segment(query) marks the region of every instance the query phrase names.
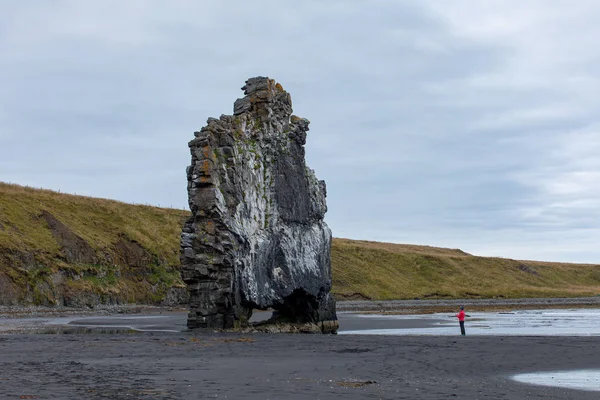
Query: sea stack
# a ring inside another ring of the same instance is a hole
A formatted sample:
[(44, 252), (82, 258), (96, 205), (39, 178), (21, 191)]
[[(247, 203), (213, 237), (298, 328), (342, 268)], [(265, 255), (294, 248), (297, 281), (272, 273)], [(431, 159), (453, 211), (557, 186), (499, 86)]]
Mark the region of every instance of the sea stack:
[(292, 99), (281, 85), (266, 77), (255, 77), (247, 80), (242, 89), (246, 96), (234, 102), (233, 115), (222, 115), (219, 119), (211, 118), (189, 143), (191, 163), (187, 170), (189, 204), (192, 214), (184, 226), (181, 239), (182, 276), (190, 295), (190, 310), (187, 323), (189, 328), (235, 329), (248, 327), (252, 310), (275, 310), (272, 322), (279, 325), (302, 326), (300, 330), (329, 333), (338, 330), (334, 299), (330, 292), (332, 283), (330, 258), (331, 232), (323, 219), (326, 212), (326, 187), (305, 164), (305, 145), (309, 120), (292, 115)]

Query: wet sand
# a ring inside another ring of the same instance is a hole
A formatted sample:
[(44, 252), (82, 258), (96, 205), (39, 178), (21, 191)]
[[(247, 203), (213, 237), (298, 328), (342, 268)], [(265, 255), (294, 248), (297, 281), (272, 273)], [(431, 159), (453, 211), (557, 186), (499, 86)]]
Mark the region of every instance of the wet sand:
[(171, 399), (194, 398), (261, 399), (448, 399), (597, 399), (599, 393), (528, 385), (510, 380), (511, 375), (528, 372), (600, 368), (599, 337), (426, 337), (315, 335), (219, 334), (191, 332), (175, 333), (146, 333), (119, 334), (3, 335), (0, 339), (0, 398), (71, 399)]
[[(84, 331), (56, 330), (64, 334), (0, 334), (0, 398), (73, 399), (172, 399), (195, 398), (258, 399), (558, 399), (597, 399), (600, 393), (531, 385), (510, 380), (511, 376), (528, 372), (600, 369), (600, 337), (403, 336), (223, 334), (185, 331), (185, 311), (154, 311), (153, 315), (133, 315), (80, 317), (72, 316), (47, 321), (52, 328), (58, 321), (71, 328), (86, 327)], [(395, 328), (400, 322), (404, 328), (427, 328), (432, 322), (417, 316), (398, 320), (361, 318), (352, 314), (340, 313), (341, 328), (348, 330)]]
[[(0, 316), (0, 334), (16, 334), (29, 333), (33, 334), (70, 333), (110, 333), (153, 332), (164, 332), (175, 333), (187, 331), (186, 325), (187, 311), (148, 310), (144, 313), (130, 314), (96, 315), (80, 315), (58, 316), (52, 315), (18, 318), (8, 318)], [(370, 316), (366, 319), (360, 314), (342, 312), (338, 313), (341, 331), (357, 331), (379, 329), (422, 329), (429, 328), (445, 320), (426, 318), (416, 315), (412, 318), (405, 318), (398, 320), (382, 317)], [(266, 311), (258, 311), (253, 314), (251, 321), (256, 322), (268, 319), (273, 313)]]

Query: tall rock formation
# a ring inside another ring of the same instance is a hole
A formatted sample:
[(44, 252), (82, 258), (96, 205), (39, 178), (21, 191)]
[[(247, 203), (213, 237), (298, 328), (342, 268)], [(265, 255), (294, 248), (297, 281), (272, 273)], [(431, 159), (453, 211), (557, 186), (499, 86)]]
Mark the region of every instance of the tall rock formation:
[(305, 144), (309, 121), (293, 115), (290, 95), (274, 80), (262, 77), (248, 79), (243, 89), (245, 97), (234, 102), (234, 116), (223, 115), (218, 119), (210, 118), (189, 144), (193, 160), (187, 170), (189, 204), (192, 214), (183, 229), (181, 241), (182, 276), (190, 295), (190, 311), (187, 324), (189, 328), (203, 327), (228, 329), (247, 325), (253, 309), (275, 308), (279, 321), (312, 325), (324, 332), (336, 331), (337, 327), (334, 298), (331, 294), (331, 273), (330, 260), (331, 232), (323, 220), (326, 209), (326, 190), (324, 181), (319, 181), (305, 163)]

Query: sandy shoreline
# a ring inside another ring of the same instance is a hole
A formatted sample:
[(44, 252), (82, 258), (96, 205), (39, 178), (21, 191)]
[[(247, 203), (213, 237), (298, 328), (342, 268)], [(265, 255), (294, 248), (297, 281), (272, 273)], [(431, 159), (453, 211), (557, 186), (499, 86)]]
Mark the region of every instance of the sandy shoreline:
[[(525, 309), (563, 308), (568, 307), (586, 308), (587, 307), (600, 308), (600, 296), (581, 298), (536, 298), (514, 299), (434, 299), (377, 301), (373, 300), (359, 300), (337, 301), (337, 311), (351, 311), (365, 313), (374, 312), (408, 314), (419, 314), (435, 312), (444, 312), (457, 309), (461, 304), (473, 310)], [(134, 314), (181, 310), (185, 310), (185, 307), (167, 307), (127, 304), (125, 305), (102, 305), (92, 308), (51, 307), (35, 306), (0, 306), (0, 317), (7, 318), (18, 318), (44, 316), (65, 316), (74, 315), (78, 316), (93, 315)]]
[[(136, 305), (112, 305), (93, 308), (45, 307), (33, 306), (18, 306), (14, 307), (0, 306), (0, 334), (24, 333), (44, 331), (54, 329), (59, 331), (78, 319), (86, 319), (85, 325), (110, 325), (116, 317), (123, 321), (130, 317), (155, 315), (172, 318), (163, 322), (163, 329), (181, 331), (186, 330), (185, 321), (187, 308), (182, 308)], [(445, 313), (453, 316), (460, 305), (464, 305), (469, 312), (485, 311), (500, 312), (528, 309), (595, 308), (600, 309), (600, 296), (588, 298), (520, 299), (412, 300), (382, 301), (338, 301), (338, 315), (357, 313), (361, 314), (402, 315), (416, 315), (413, 320), (404, 320), (403, 327), (428, 327), (432, 321), (423, 321), (422, 314)], [(361, 321), (346, 318), (342, 325), (360, 329), (374, 329), (390, 327), (389, 323), (373, 319)], [(272, 312), (255, 310), (252, 320), (257, 321), (268, 319)]]
[[(172, 332), (138, 332), (125, 329), (105, 329), (103, 334), (95, 330), (63, 332), (68, 334), (0, 334), (0, 398), (71, 399), (172, 399), (195, 398), (260, 399), (448, 399), (598, 399), (598, 392), (536, 386), (515, 382), (509, 378), (520, 373), (585, 369), (600, 369), (600, 337), (504, 336), (404, 336), (252, 334), (229, 334), (185, 330), (185, 310), (129, 306), (96, 310), (22, 309), (3, 314), (2, 325), (31, 323), (30, 327), (39, 328), (41, 320), (61, 321), (69, 326), (83, 317), (87, 326), (104, 326), (119, 322), (124, 327), (136, 323), (151, 329), (172, 329)], [(458, 303), (432, 304), (397, 302), (373, 302), (369, 305), (341, 302), (340, 322), (344, 329), (373, 329), (390, 327), (398, 321), (356, 316), (346, 310), (367, 312), (379, 309), (388, 312), (426, 307), (449, 307), (454, 310)], [(417, 316), (402, 318), (403, 327), (425, 328), (432, 320)], [(568, 298), (545, 304), (577, 307)], [(460, 300), (468, 307), (482, 305)]]
[(182, 332), (173, 334), (155, 333), (105, 335), (9, 335), (0, 337), (1, 368), (0, 395), (7, 398), (68, 399), (82, 398), (139, 399), (223, 398), (234, 399), (366, 399), (447, 399), (598, 399), (598, 393), (521, 384), (510, 380), (511, 375), (527, 372), (600, 368), (599, 338), (589, 337), (558, 338), (554, 337), (421, 337), (313, 335), (215, 334)]

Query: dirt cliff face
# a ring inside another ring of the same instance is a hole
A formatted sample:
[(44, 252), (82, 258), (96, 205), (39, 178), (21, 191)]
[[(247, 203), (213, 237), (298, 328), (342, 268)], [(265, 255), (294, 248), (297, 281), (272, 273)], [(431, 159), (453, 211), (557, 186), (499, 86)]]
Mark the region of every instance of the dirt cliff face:
[[(130, 303), (164, 305), (177, 305), (187, 303), (187, 291), (178, 277), (179, 273), (179, 266), (148, 250), (139, 243), (122, 235), (117, 236), (115, 241), (107, 247), (95, 248), (70, 228), (68, 220), (62, 221), (47, 210), (43, 210), (33, 219), (40, 221), (40, 229), (48, 230), (55, 250), (25, 247), (18, 249), (0, 248), (0, 305), (32, 305), (90, 307), (102, 304), (125, 304)], [(14, 235), (21, 234), (15, 230)]]
[(325, 183), (317, 179), (313, 171), (306, 166), (304, 148), (309, 121), (293, 115), (290, 95), (271, 79), (260, 77), (249, 79), (243, 89), (246, 96), (234, 102), (234, 116), (223, 115), (219, 119), (209, 118), (208, 123), (189, 144), (193, 161), (187, 171), (189, 202), (192, 216), (184, 226), (181, 242), (182, 277), (188, 286), (190, 297), (189, 327), (231, 328), (245, 325), (253, 309), (275, 308), (281, 320), (298, 323), (313, 323), (325, 331), (335, 330), (335, 303), (331, 294), (331, 271), (330, 260), (331, 232), (323, 220), (327, 208)]

